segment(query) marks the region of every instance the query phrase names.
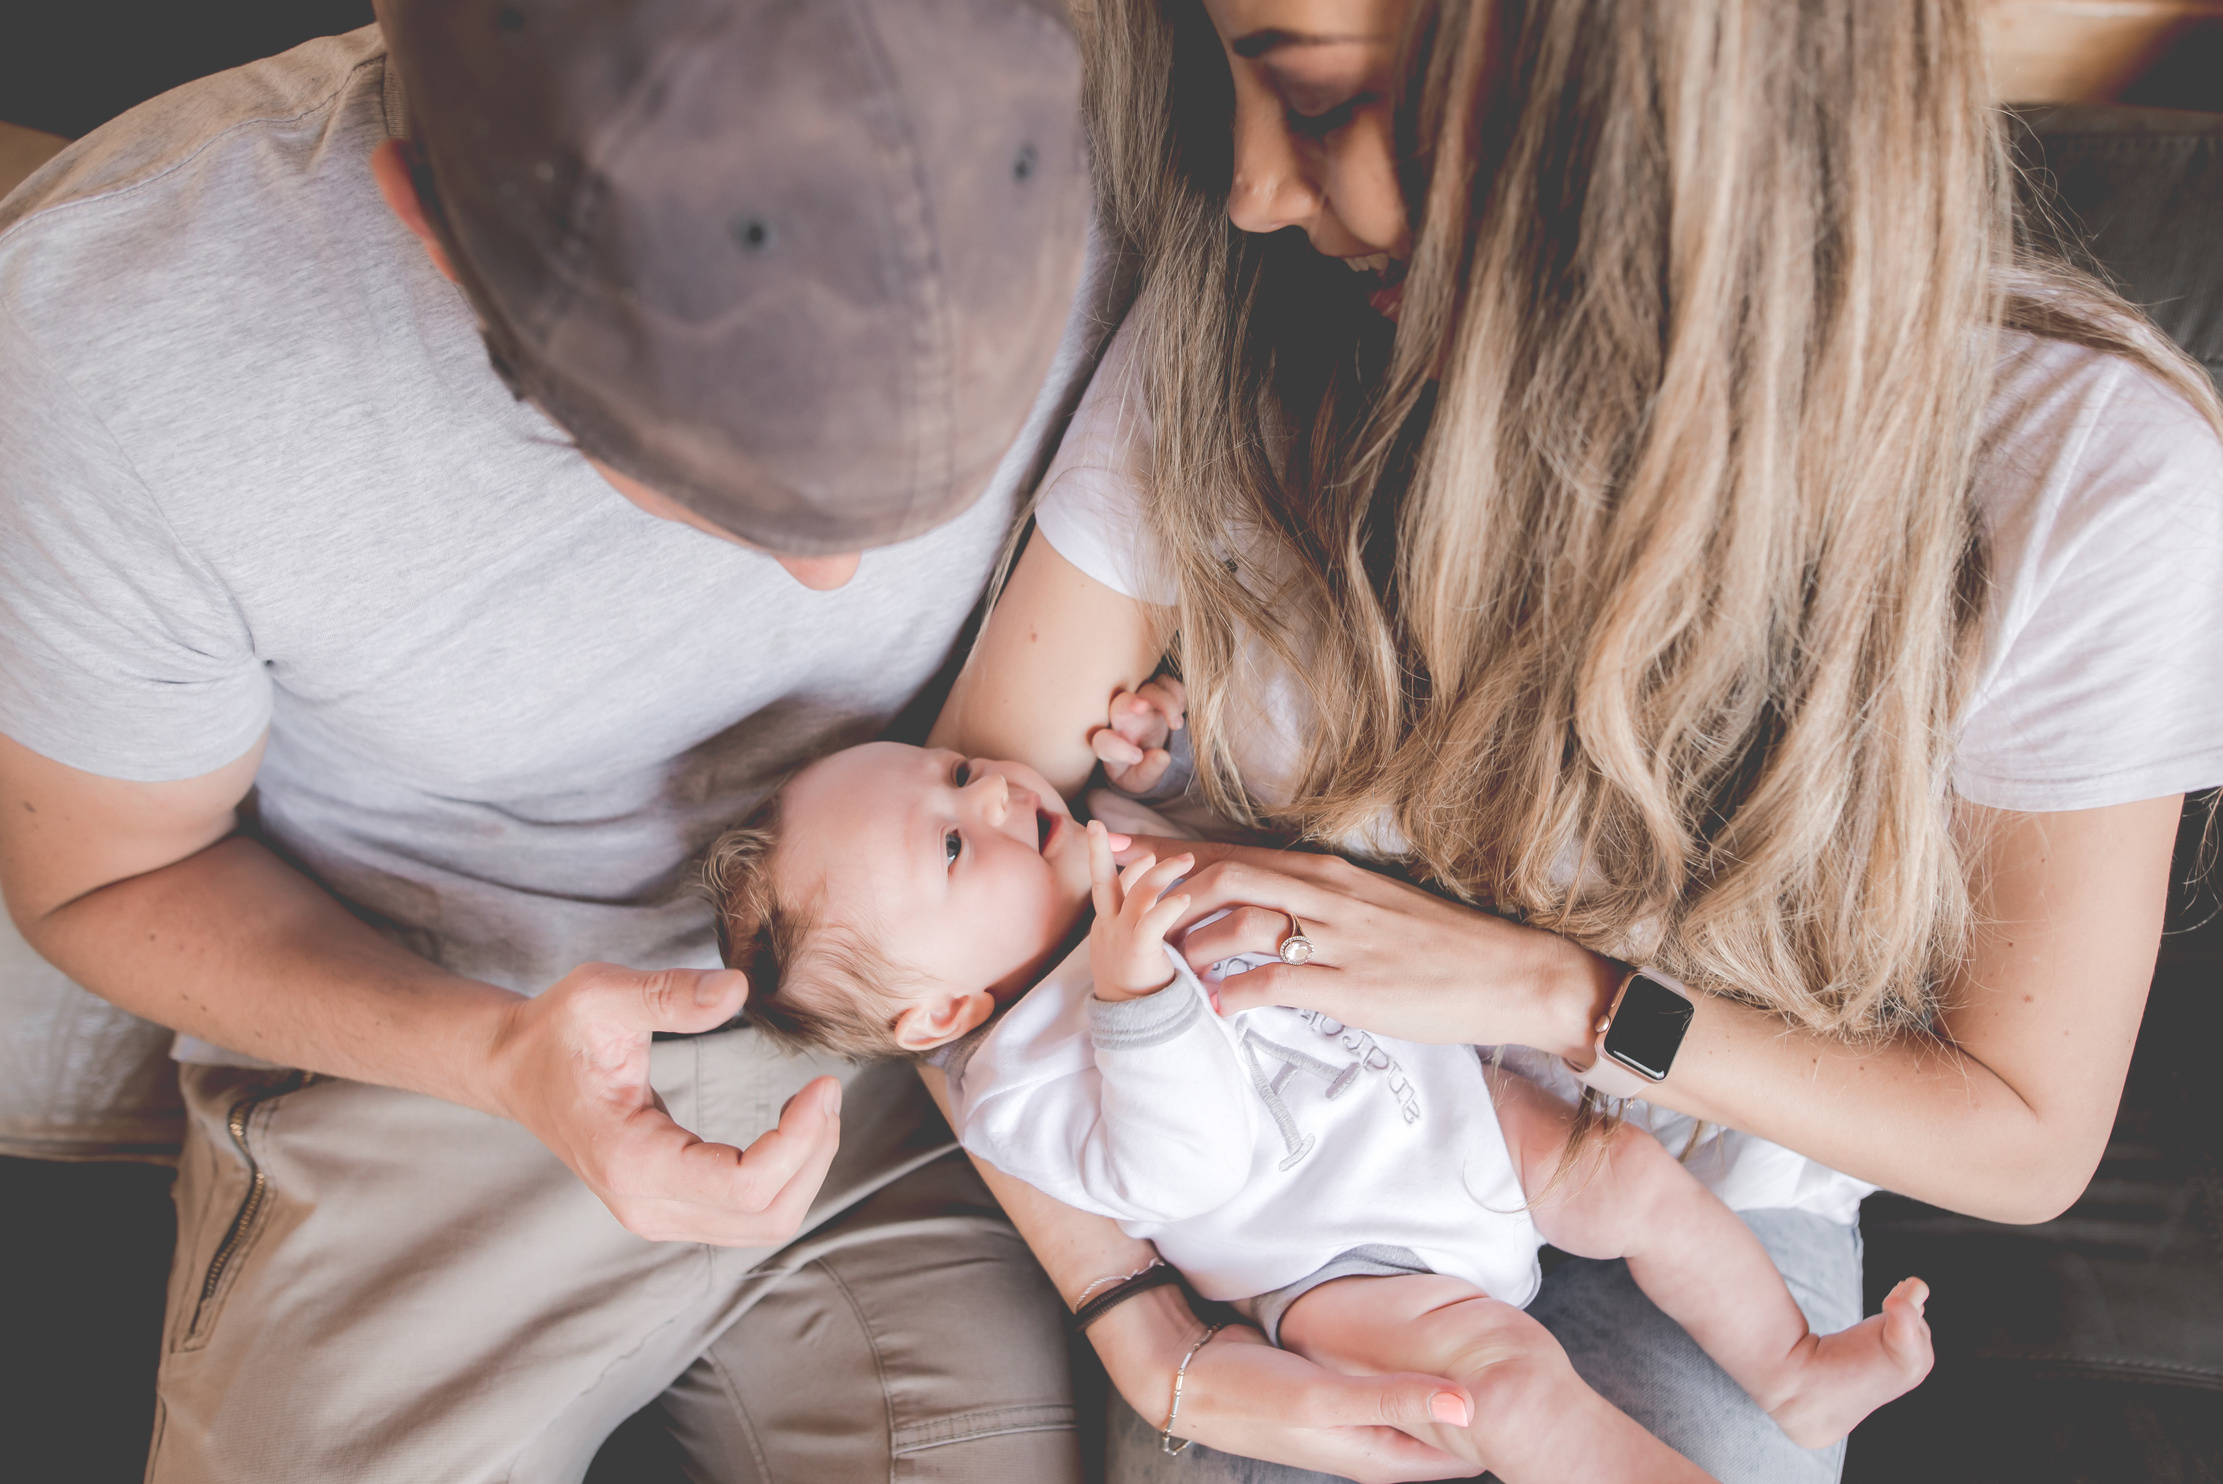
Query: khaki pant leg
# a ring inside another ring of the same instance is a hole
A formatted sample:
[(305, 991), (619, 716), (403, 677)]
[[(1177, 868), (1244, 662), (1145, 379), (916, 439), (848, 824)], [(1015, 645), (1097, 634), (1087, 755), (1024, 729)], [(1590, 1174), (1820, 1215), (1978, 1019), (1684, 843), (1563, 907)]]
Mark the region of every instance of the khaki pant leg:
[[(330, 1480), (424, 1484), (572, 1484), (609, 1432), (682, 1373), (767, 1280), (751, 1275), (770, 1254), (645, 1241), (626, 1232), (560, 1162), (521, 1127), (430, 1098), (356, 1083), (225, 1068), (184, 1069), (189, 1128), (177, 1192), (180, 1219), (148, 1476), (154, 1484), (286, 1484)], [(743, 1143), (771, 1125), (785, 1096), (823, 1068), (770, 1053), (752, 1033), (734, 1032), (655, 1045), (652, 1078), (676, 1118), (710, 1138)], [(813, 1217), (822, 1222), (948, 1144), (906, 1068), (850, 1074), (843, 1151)]]
[(954, 1153), (902, 1178), (768, 1265), (784, 1273), (708, 1350), (663, 1399), (693, 1478), (705, 1484), (1077, 1484), (1082, 1475), (1062, 1303), (969, 1164)]

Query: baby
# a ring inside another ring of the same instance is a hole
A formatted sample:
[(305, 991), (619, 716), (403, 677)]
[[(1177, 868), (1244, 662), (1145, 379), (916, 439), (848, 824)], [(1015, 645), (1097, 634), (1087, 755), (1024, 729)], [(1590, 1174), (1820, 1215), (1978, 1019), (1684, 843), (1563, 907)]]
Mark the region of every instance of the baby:
[[(1521, 1311), (1538, 1289), (1540, 1244), (1590, 1258), (1626, 1258), (1635, 1281), (1804, 1447), (1826, 1445), (1926, 1375), (1932, 1357), (1920, 1280), (1901, 1282), (1877, 1316), (1837, 1334), (1815, 1336), (1753, 1233), (1649, 1136), (1615, 1125), (1593, 1158), (1563, 1168), (1575, 1110), (1470, 1048), (1388, 1041), (1306, 1012), (1268, 1008), (1218, 1015), (1207, 987), (1165, 943), (1190, 906), (1174, 889), (1193, 857), (1113, 859), (1130, 841), (1075, 821), (1053, 789), (1028, 767), (877, 742), (832, 755), (803, 772), (713, 850), (708, 870), (727, 962), (750, 973), (750, 1018), (779, 1038), (860, 1057), (941, 1051), (964, 1147), (1008, 1173), (1151, 1242), (1206, 1297), (1233, 1303), (1282, 1346), (1344, 1373), (1420, 1372), (1453, 1378), (1423, 1439), (1506, 1480), (1703, 1479), (1705, 1475), (1587, 1387), (1545, 1328)], [(1155, 773), (1163, 753), (1121, 741), (1097, 744), (1119, 782)]]

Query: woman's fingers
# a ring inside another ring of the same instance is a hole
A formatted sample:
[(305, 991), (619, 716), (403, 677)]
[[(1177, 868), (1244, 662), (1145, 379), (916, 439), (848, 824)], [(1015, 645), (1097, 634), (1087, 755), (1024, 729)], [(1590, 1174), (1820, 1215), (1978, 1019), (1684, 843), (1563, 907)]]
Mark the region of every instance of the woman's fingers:
[[(1244, 905), (1230, 909), (1227, 915), (1192, 929), (1180, 943), (1184, 957), (1197, 971), (1241, 953), (1278, 953), (1281, 943), (1291, 933), (1289, 915), (1271, 908)], [(1316, 931), (1318, 924), (1307, 922), (1306, 933), (1314, 939), (1317, 957), (1327, 959), (1327, 947)], [(1194, 887), (1189, 892), (1194, 907)]]
[(1319, 1011), (1347, 1024), (1354, 1009), (1349, 1002), (1356, 987), (1351, 977), (1332, 966), (1314, 962), (1300, 967), (1275, 963), (1223, 978), (1217, 985), (1217, 1004), (1221, 1014), (1269, 1006)]
[(1439, 1396), (1466, 1404), (1465, 1390), (1447, 1379), (1414, 1374), (1361, 1377), (1340, 1375), (1265, 1344), (1252, 1330), (1236, 1329), (1212, 1340), (1192, 1361), (1188, 1378), (1194, 1400), (1185, 1402), (1177, 1432), (1224, 1451), (1370, 1481), (1424, 1480), (1463, 1476), (1472, 1467), (1416, 1438), (1438, 1422)]

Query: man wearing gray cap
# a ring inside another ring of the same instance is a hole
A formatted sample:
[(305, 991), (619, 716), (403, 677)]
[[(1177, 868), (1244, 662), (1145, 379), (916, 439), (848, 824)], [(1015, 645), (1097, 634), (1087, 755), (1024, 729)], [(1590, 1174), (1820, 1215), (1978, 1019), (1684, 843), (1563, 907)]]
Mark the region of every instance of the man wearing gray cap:
[(80, 141), (0, 209), (0, 885), (25, 936), (88, 988), (177, 1030), (189, 1114), (151, 1480), (577, 1480), (613, 1425), (660, 1396), (695, 1477), (726, 1480), (1078, 1478), (1060, 1305), (903, 1070), (811, 1066), (761, 1046), (687, 882), (687, 860), (796, 764), (882, 731), (945, 662), (1007, 539), (1022, 489), (1093, 356), (1101, 314), (1069, 314), (1085, 217), (1074, 44), (1056, 0), (390, 0), (375, 27), (178, 90)]

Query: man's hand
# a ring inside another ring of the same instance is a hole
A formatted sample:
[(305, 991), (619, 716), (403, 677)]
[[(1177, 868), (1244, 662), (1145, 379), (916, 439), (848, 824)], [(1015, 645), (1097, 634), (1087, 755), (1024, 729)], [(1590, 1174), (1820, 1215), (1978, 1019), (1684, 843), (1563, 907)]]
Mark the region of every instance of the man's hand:
[(635, 971), (604, 964), (585, 964), (539, 997), (517, 1001), (490, 1048), (487, 1106), (521, 1123), (560, 1157), (630, 1231), (653, 1240), (696, 1241), (731, 1247), (777, 1246), (795, 1235), (839, 1145), (840, 1088), (834, 1077), (820, 1077), (788, 1099), (777, 1127), (744, 1150), (701, 1140), (672, 1120), (648, 1081), (652, 1032), (701, 1033), (722, 1026), (738, 1012), (746, 996), (746, 976), (734, 971)]
[(1161, 897), (1167, 888), (1194, 865), (1193, 855), (1179, 854), (1161, 862), (1149, 853), (1134, 859), (1122, 870), (1114, 866), (1112, 839), (1100, 821), (1091, 821), (1087, 828), (1095, 916), (1090, 935), (1090, 959), (1097, 999), (1112, 1003), (1139, 998), (1164, 988), (1173, 978), (1165, 950), (1165, 934), (1190, 906), (1188, 896)]
[(1160, 673), (1133, 692), (1120, 691), (1110, 703), (1106, 725), (1090, 733), (1091, 750), (1103, 764), (1108, 782), (1125, 793), (1140, 794), (1157, 785), (1171, 761), (1167, 746), (1171, 734), (1185, 725), (1185, 691), (1180, 679)]

